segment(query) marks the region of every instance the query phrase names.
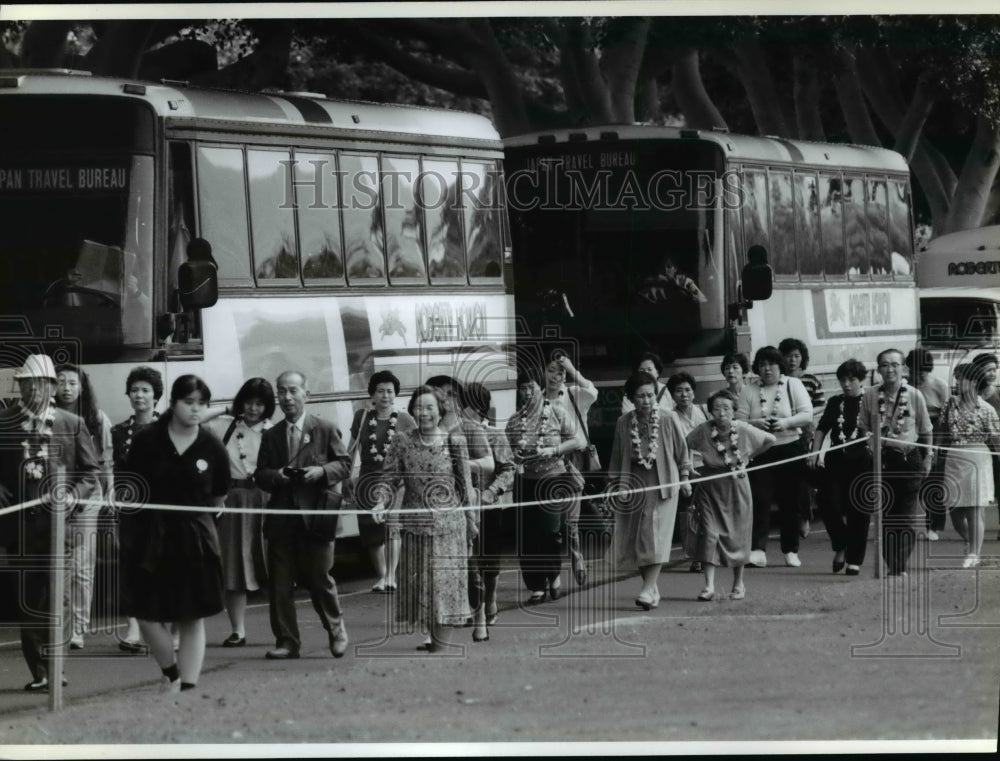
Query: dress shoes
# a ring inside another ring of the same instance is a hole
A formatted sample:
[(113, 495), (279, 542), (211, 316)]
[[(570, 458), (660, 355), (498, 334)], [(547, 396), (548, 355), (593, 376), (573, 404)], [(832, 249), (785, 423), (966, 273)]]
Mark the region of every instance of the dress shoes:
[(266, 659), (275, 660), (299, 659), (300, 655), (299, 651), (284, 647), (277, 647), (266, 652), (265, 657)]
[(335, 658), (340, 658), (344, 656), (347, 651), (349, 641), (345, 625), (342, 623), (329, 633), (329, 645), (331, 653)]
[[(35, 680), (25, 685), (23, 689), (27, 692), (47, 692), (49, 688), (49, 682), (46, 676)], [(62, 686), (68, 686), (68, 681), (65, 676), (62, 679)]]
[(554, 601), (558, 600), (562, 596), (561, 579), (562, 578), (556, 577), (557, 578), (549, 583), (549, 595), (551, 600)]
[(80, 650), (84, 649), (84, 638), (82, 634), (76, 634), (71, 638), (70, 645), (70, 650)]
[(244, 647), (246, 644), (246, 638), (242, 637), (235, 633), (233, 633), (223, 641), (222, 646), (228, 648)]
[(841, 559), (839, 560), (835, 557), (832, 563), (832, 573), (836, 574), (840, 572), (846, 565), (845, 561)]
[(537, 590), (532, 592), (526, 602), (526, 603), (530, 605), (535, 605), (540, 604), (545, 601), (546, 591), (544, 590)]
[(740, 585), (734, 586), (729, 596), (733, 600), (741, 600), (745, 599), (746, 594), (746, 590), (744, 584), (738, 584)]
[(710, 601), (714, 599), (715, 594), (713, 588), (705, 587), (699, 594), (696, 599), (699, 601)]
[(853, 564), (848, 564), (846, 567), (845, 574), (849, 576), (855, 576), (860, 574), (860, 566)]
[(699, 573), (703, 571), (702, 564), (700, 561), (695, 560), (691, 564), (688, 570), (692, 573)]
[(651, 610), (654, 606), (654, 598), (651, 594), (640, 593), (635, 600), (636, 605), (646, 611)]
[(118, 642), (119, 650), (131, 654), (143, 654), (147, 651), (148, 647), (140, 642), (125, 640)]
[(784, 558), (786, 566), (791, 567), (801, 567), (801, 561), (798, 556), (796, 552), (789, 552), (784, 554)]

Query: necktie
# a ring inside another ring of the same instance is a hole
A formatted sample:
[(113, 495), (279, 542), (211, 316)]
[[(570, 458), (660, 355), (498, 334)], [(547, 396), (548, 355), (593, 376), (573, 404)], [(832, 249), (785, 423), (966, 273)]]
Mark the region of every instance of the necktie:
[(294, 425), (290, 425), (289, 430), (289, 457), (294, 458), (298, 452), (301, 438), (301, 432), (298, 427)]

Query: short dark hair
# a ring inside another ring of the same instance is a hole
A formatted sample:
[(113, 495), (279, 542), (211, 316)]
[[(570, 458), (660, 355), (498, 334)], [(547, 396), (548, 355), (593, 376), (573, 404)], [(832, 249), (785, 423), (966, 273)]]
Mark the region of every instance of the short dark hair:
[(410, 416), (415, 416), (414, 410), (416, 400), (423, 395), (428, 394), (434, 397), (438, 412), (439, 418), (444, 416), (444, 411), (442, 407), (442, 403), (437, 391), (439, 387), (434, 387), (427, 384), (423, 384), (415, 389), (408, 403), (407, 409)]
[(668, 379), (667, 384), (668, 391), (672, 394), (678, 386), (684, 383), (689, 383), (693, 392), (696, 388), (696, 383), (694, 377), (688, 373), (683, 371), (673, 375)]
[(371, 397), (375, 392), (378, 385), (385, 383), (391, 383), (394, 389), (394, 393), (398, 396), (400, 389), (400, 381), (391, 371), (383, 370), (373, 374), (370, 378), (368, 384), (368, 393)]
[(752, 368), (755, 373), (760, 374), (759, 366), (764, 362), (778, 364), (782, 374), (787, 374), (788, 370), (787, 364), (781, 352), (773, 346), (766, 346), (757, 350), (754, 357)]
[(852, 358), (839, 365), (836, 372), (836, 376), (838, 380), (843, 380), (849, 378), (857, 379), (862, 381), (866, 378), (867, 370), (864, 364), (858, 360)]
[(713, 411), (715, 402), (720, 399), (731, 401), (734, 411), (738, 408), (738, 401), (736, 395), (732, 393), (729, 389), (721, 389), (710, 395), (707, 401), (706, 408), (710, 413)]
[(978, 367), (990, 364), (995, 364), (1000, 365), (1000, 363), (996, 354), (985, 353), (976, 356), (972, 361), (971, 364)]
[(908, 367), (911, 374), (915, 377), (918, 372), (929, 372), (933, 370), (934, 362), (931, 352), (925, 349), (919, 347), (910, 351), (905, 358), (905, 363)]
[(482, 384), (477, 382), (471, 382), (460, 388), (459, 393), (459, 401), (462, 408), (469, 408), (482, 417), (487, 417), (492, 399), (490, 390)]
[(898, 354), (901, 358), (905, 357), (904, 353), (900, 350), (896, 348), (889, 348), (882, 351), (877, 355), (876, 360), (876, 365), (880, 365), (883, 357), (884, 356), (890, 353), (894, 353)]
[(155, 402), (162, 397), (164, 389), (163, 381), (161, 373), (153, 368), (146, 366), (139, 366), (132, 369), (129, 373), (126, 380), (125, 389), (126, 396), (130, 393), (132, 385), (136, 382), (147, 382), (152, 388)]
[(955, 367), (954, 374), (956, 382), (960, 382), (968, 380), (976, 384), (977, 391), (982, 392), (988, 385), (984, 367), (985, 363), (968, 362), (960, 364)]
[(541, 386), (541, 373), (537, 366), (530, 364), (526, 364), (519, 368), (516, 380), (516, 385), (519, 386), (532, 382), (537, 383)]
[(633, 372), (638, 372), (638, 367), (645, 361), (649, 360), (653, 365), (657, 372), (657, 375), (661, 374), (663, 369), (663, 363), (659, 355), (653, 352), (644, 352), (635, 363), (633, 366)]
[(651, 374), (641, 371), (636, 371), (629, 376), (624, 385), (624, 391), (628, 399), (634, 401), (634, 397), (639, 388), (644, 385), (652, 385), (655, 390), (656, 380)]
[(720, 365), (720, 372), (724, 371), (727, 366), (734, 364), (736, 364), (740, 366), (744, 374), (748, 374), (750, 371), (750, 365), (748, 357), (743, 353), (736, 353), (732, 354), (727, 354), (724, 356)]
[(196, 392), (202, 397), (202, 401), (207, 404), (211, 401), (211, 391), (207, 384), (199, 377), (193, 374), (186, 374), (177, 378), (172, 385), (171, 389), (170, 402), (171, 406), (178, 401)]
[(458, 395), (461, 391), (462, 385), (458, 380), (451, 376), (445, 375), (437, 375), (425, 380), (424, 385), (437, 389), (443, 388), (443, 387), (451, 384), (454, 394)]
[(261, 377), (250, 378), (245, 382), (235, 396), (231, 409), (233, 415), (238, 417), (243, 414), (246, 403), (252, 399), (260, 399), (264, 405), (264, 420), (269, 420), (274, 414), (276, 405), (274, 390), (269, 381)]
[(800, 369), (805, 370), (809, 362), (809, 350), (804, 342), (795, 338), (785, 338), (779, 343), (778, 350), (783, 355), (789, 354), (793, 351), (798, 350), (801, 356), (801, 360)]

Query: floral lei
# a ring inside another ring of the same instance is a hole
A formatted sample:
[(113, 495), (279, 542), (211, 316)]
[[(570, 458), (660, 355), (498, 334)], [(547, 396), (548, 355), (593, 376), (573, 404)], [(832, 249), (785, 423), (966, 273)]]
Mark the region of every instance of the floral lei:
[(898, 403), (894, 409), (892, 419), (886, 421), (886, 406), (887, 402), (883, 386), (879, 386), (878, 393), (878, 408), (881, 424), (882, 435), (891, 434), (897, 436), (901, 433), (903, 419), (909, 416), (908, 402), (907, 383), (905, 379), (901, 381), (898, 397)]
[[(245, 434), (238, 426), (235, 438), (239, 457), (241, 463), (247, 459), (247, 455), (244, 442)], [(271, 426), (271, 420), (264, 420), (262, 427), (262, 432), (268, 430)], [(246, 424), (242, 414), (236, 420), (249, 430), (251, 427)]]
[[(519, 418), (514, 428), (514, 432), (518, 433), (518, 438), (515, 445), (518, 453), (523, 456), (529, 454), (527, 437), (528, 425), (528, 404), (522, 408)], [(537, 431), (536, 442), (549, 433), (547, 426), (551, 415), (552, 407), (549, 399), (543, 399)]]
[(836, 434), (834, 444), (842, 444), (857, 439), (859, 433), (860, 403), (856, 414), (854, 423), (854, 427), (850, 436), (845, 436), (844, 430), (845, 422), (844, 412), (845, 412), (847, 396), (843, 396), (841, 402), (838, 416), (836, 419)]
[(720, 439), (720, 433), (714, 418), (710, 422), (711, 432), (710, 437), (716, 449), (722, 457), (724, 463), (732, 472), (736, 472), (739, 478), (745, 478), (743, 458), (738, 446), (738, 431), (735, 425), (731, 424), (728, 435), (729, 441), (728, 447)]
[[(129, 417), (128, 428), (126, 432), (126, 438), (124, 444), (124, 449), (123, 456), (127, 456), (132, 443), (135, 421), (135, 414)], [(159, 417), (159, 413), (155, 411), (152, 414), (152, 421), (156, 421)]]
[(781, 388), (785, 381), (785, 377), (780, 377), (776, 387), (776, 391), (770, 415), (766, 415), (764, 411), (766, 400), (764, 393), (765, 386), (762, 381), (759, 387), (760, 393), (760, 399), (761, 413), (762, 417), (766, 417), (777, 418), (778, 405), (781, 400)]
[(372, 442), (371, 446), (369, 451), (372, 453), (374, 461), (379, 462), (383, 462), (388, 452), (389, 447), (396, 432), (396, 428), (398, 419), (398, 412), (394, 410), (390, 413), (389, 422), (389, 427), (386, 440), (381, 450), (377, 447), (376, 438), (377, 415), (374, 412), (370, 415), (368, 424), (371, 431), (369, 438)]
[(633, 414), (630, 428), (633, 457), (637, 463), (647, 470), (651, 470), (654, 466), (660, 442), (659, 431), (659, 410), (655, 406), (651, 413), (651, 424), (647, 449), (647, 456), (643, 458), (638, 422), (638, 414)]
[(22, 404), (22, 408), (28, 417), (20, 426), (30, 436), (34, 431), (34, 421), (41, 419), (41, 424), (37, 433), (39, 442), (36, 454), (32, 457), (30, 440), (26, 439), (21, 442), (24, 452), (25, 472), (28, 477), (34, 480), (39, 480), (43, 477), (45, 468), (43, 462), (49, 455), (48, 444), (53, 432), (55, 402), (55, 398), (49, 398), (44, 415), (38, 416)]

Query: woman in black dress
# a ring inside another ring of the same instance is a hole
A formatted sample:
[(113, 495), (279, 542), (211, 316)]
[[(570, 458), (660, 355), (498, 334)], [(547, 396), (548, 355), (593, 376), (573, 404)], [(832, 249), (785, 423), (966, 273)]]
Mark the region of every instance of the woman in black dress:
[[(124, 612), (139, 619), (141, 631), (163, 673), (165, 689), (174, 692), (195, 687), (205, 654), (204, 618), (223, 610), (222, 556), (212, 514), (222, 508), (230, 483), (229, 460), (225, 447), (213, 434), (200, 427), (201, 417), (210, 400), (210, 389), (197, 375), (183, 375), (173, 383), (169, 411), (156, 423), (136, 433), (125, 466), (148, 486), (147, 503), (207, 507), (202, 511), (168, 511), (142, 508), (123, 509), (121, 524), (121, 554)], [(179, 650), (175, 659), (172, 638), (166, 622), (177, 622), (179, 630)]]

